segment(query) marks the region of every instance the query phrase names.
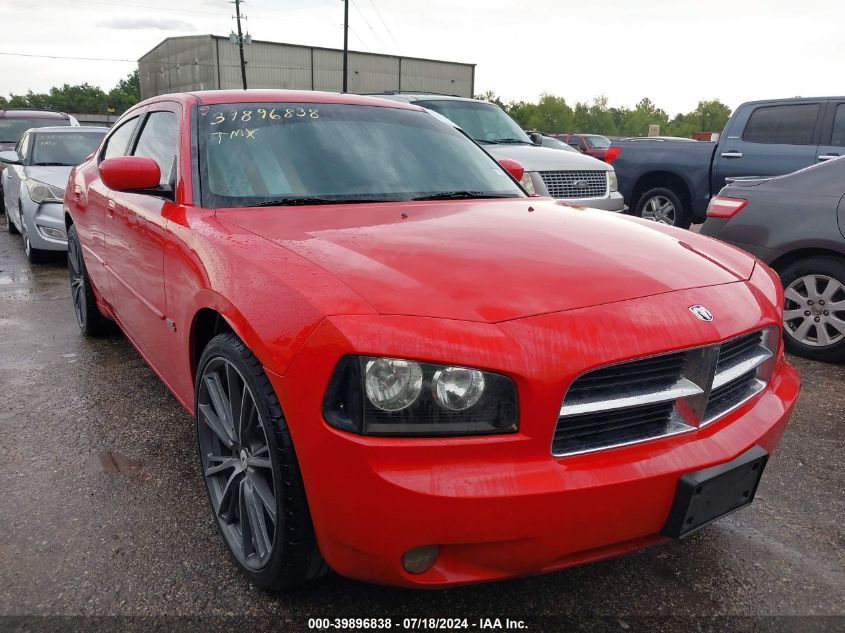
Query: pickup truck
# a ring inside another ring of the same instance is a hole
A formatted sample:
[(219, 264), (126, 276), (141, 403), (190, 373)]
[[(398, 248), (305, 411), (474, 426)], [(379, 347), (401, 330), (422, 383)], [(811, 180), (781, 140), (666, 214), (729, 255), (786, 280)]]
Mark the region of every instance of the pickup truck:
[(734, 112), (717, 142), (642, 138), (614, 141), (605, 158), (616, 170), (619, 188), (634, 215), (685, 228), (704, 221), (709, 200), (726, 184), (727, 179), (783, 175), (845, 153), (845, 97), (822, 97), (745, 102)]

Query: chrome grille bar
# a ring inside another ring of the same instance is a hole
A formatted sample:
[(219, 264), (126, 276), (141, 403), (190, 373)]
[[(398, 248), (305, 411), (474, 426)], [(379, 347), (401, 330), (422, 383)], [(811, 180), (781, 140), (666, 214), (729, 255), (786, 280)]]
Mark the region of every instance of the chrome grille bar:
[(603, 197), (607, 194), (608, 188), (607, 172), (603, 170), (569, 170), (567, 171), (539, 171), (540, 175), (551, 197), (561, 199), (578, 199)]
[(779, 330), (773, 327), (755, 331), (714, 345), (702, 346), (605, 366), (583, 374), (571, 384), (563, 400), (552, 444), (553, 455), (562, 456), (607, 449), (695, 430), (714, 421), (745, 403), (763, 390), (766, 386), (779, 340)]

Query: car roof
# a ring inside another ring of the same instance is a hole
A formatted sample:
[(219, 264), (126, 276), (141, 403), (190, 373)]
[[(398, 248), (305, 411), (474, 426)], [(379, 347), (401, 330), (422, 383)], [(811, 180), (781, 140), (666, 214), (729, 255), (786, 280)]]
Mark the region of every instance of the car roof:
[(845, 96), (823, 96), (821, 97), (788, 97), (777, 99), (757, 100), (744, 102), (739, 106), (756, 105), (778, 105), (782, 104), (816, 102), (827, 100), (845, 100)]
[(167, 94), (150, 98), (134, 106), (132, 110), (163, 101), (175, 101), (188, 105), (198, 104), (203, 105), (211, 105), (233, 103), (253, 102), (257, 103), (264, 102), (297, 102), (377, 106), (395, 108), (420, 109), (415, 106), (372, 96), (316, 91), (292, 90), (254, 89), (250, 90), (214, 90)]
[(63, 112), (59, 112), (46, 110), (7, 108), (0, 108), (0, 118), (43, 118), (70, 119), (69, 115)]
[(380, 93), (372, 96), (379, 96), (383, 98), (400, 102), (412, 103), (416, 101), (435, 101), (433, 100), (467, 101), (483, 103), (489, 103), (482, 100), (459, 96), (434, 93), (413, 93), (391, 92)]
[(97, 126), (44, 126), (46, 127), (31, 128), (32, 132), (37, 134), (47, 132), (47, 133), (70, 134), (75, 134), (91, 132), (105, 133), (109, 131), (110, 128)]

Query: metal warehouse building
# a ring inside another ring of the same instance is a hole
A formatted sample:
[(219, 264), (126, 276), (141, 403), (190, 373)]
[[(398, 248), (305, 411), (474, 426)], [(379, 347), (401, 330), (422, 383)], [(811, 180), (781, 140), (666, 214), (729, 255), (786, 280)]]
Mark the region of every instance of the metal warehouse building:
[[(140, 89), (142, 98), (173, 92), (212, 89), (236, 89), (242, 87), (238, 49), (227, 37), (211, 35), (169, 37), (139, 59)], [(349, 51), (348, 90), (353, 93), (373, 93), (389, 91), (416, 91), (472, 97), (474, 88), (475, 65), (426, 59)], [(247, 85), (252, 88), (307, 89), (340, 92), (342, 88), (342, 50), (253, 40), (244, 47), (247, 64)]]

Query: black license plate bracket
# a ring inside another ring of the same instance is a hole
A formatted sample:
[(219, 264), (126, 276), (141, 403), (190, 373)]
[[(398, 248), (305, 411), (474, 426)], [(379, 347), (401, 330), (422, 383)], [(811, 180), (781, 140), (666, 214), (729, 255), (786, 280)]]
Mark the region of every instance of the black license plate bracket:
[(673, 504), (662, 532), (666, 537), (683, 538), (704, 527), (715, 520), (747, 505), (753, 500), (769, 455), (762, 447), (756, 445), (732, 461), (695, 472), (684, 474), (679, 480)]

